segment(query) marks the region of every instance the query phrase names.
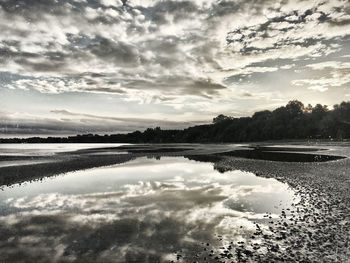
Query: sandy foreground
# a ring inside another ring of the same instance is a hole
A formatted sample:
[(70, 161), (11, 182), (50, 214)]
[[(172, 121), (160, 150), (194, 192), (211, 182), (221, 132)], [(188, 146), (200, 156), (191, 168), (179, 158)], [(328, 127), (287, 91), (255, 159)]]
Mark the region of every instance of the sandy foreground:
[[(209, 251), (213, 250), (208, 246), (198, 258), (198, 262), (232, 262), (273, 262), (350, 262), (350, 146), (344, 143), (334, 144), (325, 143), (308, 145), (285, 145), (259, 144), (259, 153), (252, 156), (247, 150), (253, 150), (247, 145), (212, 145), (184, 144), (162, 145), (131, 145), (114, 148), (100, 148), (58, 153), (50, 156), (0, 156), (0, 186), (35, 180), (72, 171), (104, 166), (126, 162), (139, 157), (185, 156), (189, 159), (213, 163), (215, 169), (221, 172), (232, 170), (239, 170), (251, 172), (263, 177), (274, 178), (291, 186), (301, 198), (299, 203), (294, 204), (294, 210), (282, 211), (279, 219), (270, 222), (268, 231), (264, 230), (257, 224), (256, 231), (248, 241), (242, 244), (233, 244), (227, 247), (223, 247), (221, 253), (214, 255)], [(302, 162), (303, 156), (298, 154), (314, 155), (316, 162)], [(334, 156), (345, 157), (334, 160), (319, 162), (320, 156)], [(267, 155), (261, 154), (260, 150), (271, 152)], [(275, 161), (280, 155), (283, 161)], [(258, 244), (255, 239), (262, 239)], [(181, 259), (180, 251), (177, 258)]]

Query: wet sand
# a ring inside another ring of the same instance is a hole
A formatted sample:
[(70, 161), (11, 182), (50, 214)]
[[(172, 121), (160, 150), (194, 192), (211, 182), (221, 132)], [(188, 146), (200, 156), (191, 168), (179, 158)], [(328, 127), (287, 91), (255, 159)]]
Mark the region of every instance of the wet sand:
[[(324, 162), (283, 162), (237, 158), (226, 156), (213, 162), (214, 168), (222, 172), (236, 170), (241, 170), (251, 172), (263, 177), (274, 178), (291, 186), (301, 198), (300, 202), (294, 204), (294, 210), (282, 211), (279, 220), (270, 220), (269, 231), (263, 231), (257, 223), (256, 232), (246, 244), (232, 244), (222, 249), (221, 253), (217, 260), (233, 257), (239, 262), (350, 262), (350, 170), (349, 147), (326, 151), (333, 154), (343, 154), (345, 158), (334, 161)], [(197, 157), (191, 159), (197, 159), (210, 161), (208, 157), (204, 158)], [(261, 238), (263, 242), (258, 244), (255, 239)]]
[[(350, 186), (350, 159), (345, 159), (324, 163), (283, 163), (267, 161), (241, 159), (226, 157), (214, 164), (216, 169), (223, 172), (238, 169), (252, 172), (263, 177), (274, 178), (290, 185), (302, 199), (294, 205), (294, 210), (282, 212), (278, 221), (271, 221), (268, 233), (262, 231), (257, 223), (256, 237), (252, 236), (251, 240), (245, 244), (235, 244), (235, 249), (229, 250), (231, 253), (224, 253), (223, 258), (227, 258), (227, 254), (233, 254), (239, 262), (249, 261), (272, 262), (349, 262), (350, 256), (350, 196), (349, 192)], [(264, 240), (257, 246), (255, 239), (260, 237)]]
[[(48, 162), (36, 164), (0, 167), (0, 185), (7, 185), (59, 174), (71, 171), (103, 166), (125, 162), (141, 156), (152, 158), (163, 156), (185, 156), (189, 159), (213, 163), (214, 169), (223, 172), (231, 170), (239, 170), (251, 172), (263, 177), (274, 178), (291, 186), (301, 198), (300, 202), (294, 204), (294, 209), (282, 212), (278, 220), (272, 220), (267, 213), (266, 218), (269, 222), (269, 230), (263, 230), (257, 221), (256, 226), (256, 231), (246, 243), (228, 243), (225, 247), (218, 248), (211, 244), (203, 243), (203, 252), (198, 254), (198, 262), (334, 262), (349, 262), (350, 254), (350, 170), (349, 147), (329, 147), (322, 145), (310, 150), (299, 148), (289, 152), (296, 152), (317, 154), (348, 157), (336, 160), (321, 162), (291, 162), (249, 159), (226, 153), (241, 149), (241, 147), (225, 145), (137, 145), (114, 148), (102, 149), (91, 149), (53, 155), (44, 159)], [(179, 251), (178, 256), (179, 262), (187, 262), (186, 256)], [(24, 160), (31, 157), (14, 157), (18, 160)], [(1, 160), (9, 161), (11, 157), (5, 157)], [(285, 151), (282, 146), (281, 151)], [(108, 150), (107, 154), (103, 153)]]

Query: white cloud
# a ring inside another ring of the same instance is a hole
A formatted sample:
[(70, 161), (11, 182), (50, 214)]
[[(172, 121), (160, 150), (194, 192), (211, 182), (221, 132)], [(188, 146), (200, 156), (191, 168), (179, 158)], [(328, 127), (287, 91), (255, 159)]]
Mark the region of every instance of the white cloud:
[(106, 5), (104, 6), (109, 6), (118, 7), (122, 6), (122, 1), (120, 0), (100, 0), (101, 4)]
[(327, 68), (332, 70), (337, 69), (349, 69), (350, 67), (350, 62), (331, 61), (326, 61), (326, 62), (315, 63), (306, 65), (306, 67), (312, 68), (314, 70), (322, 70), (327, 69)]
[(344, 72), (335, 71), (331, 73), (327, 76), (321, 77), (315, 79), (309, 78), (311, 79), (301, 79), (292, 81), (292, 84), (298, 86), (306, 86), (310, 89), (313, 90), (317, 90), (322, 92), (327, 91), (329, 87), (340, 87), (346, 84), (350, 83), (350, 77), (349, 70)]
[[(325, 39), (347, 35), (349, 31), (346, 24), (341, 26), (318, 22), (320, 15), (319, 11), (307, 16), (306, 22), (294, 23), (307, 9), (321, 9), (333, 15), (334, 19), (347, 19), (343, 12), (334, 13), (330, 6), (319, 1), (314, 3), (289, 3), (282, 5), (260, 4), (252, 5), (241, 3), (220, 3), (204, 0), (192, 2), (126, 1), (133, 8), (123, 9), (121, 0), (101, 0), (101, 6), (93, 6), (85, 2), (84, 12), (74, 12), (74, 5), (62, 7), (58, 4), (51, 8), (58, 10), (56, 14), (49, 13), (39, 4), (37, 12), (41, 19), (34, 19), (29, 23), (26, 17), (28, 13), (9, 15), (2, 8), (0, 25), (4, 28), (1, 41), (18, 41), (20, 46), (6, 44), (21, 61), (6, 59), (3, 64), (11, 73), (32, 75), (48, 79), (38, 81), (37, 90), (44, 92), (63, 92), (80, 90), (84, 92), (95, 91), (100, 87), (103, 92), (109, 92), (105, 85), (116, 77), (122, 80), (119, 84), (127, 89), (131, 88), (126, 84), (142, 80), (145, 89), (152, 87), (153, 79), (162, 78), (175, 74), (180, 79), (190, 76), (195, 81), (213, 75), (220, 76), (222, 71), (237, 71), (252, 64), (278, 58), (295, 59), (304, 56), (317, 57), (330, 54), (338, 49), (321, 43), (306, 46), (300, 45), (306, 38)], [(71, 74), (82, 74), (86, 72), (107, 73), (104, 85), (98, 82), (93, 89), (86, 88), (86, 83), (90, 81), (84, 77), (76, 81), (71, 81)], [(264, 52), (247, 52), (245, 48), (268, 49)], [(200, 88), (188, 86), (186, 92), (190, 94)], [(66, 78), (65, 85), (55, 82), (57, 78)], [(221, 83), (226, 76), (214, 78), (216, 83)], [(251, 71), (262, 72), (260, 67), (249, 67)], [(268, 21), (284, 16), (284, 21), (274, 22)], [(259, 28), (267, 23), (267, 35)], [(160, 93), (168, 92), (167, 88), (158, 87)], [(12, 83), (12, 87), (24, 85), (19, 82)], [(232, 42), (227, 46), (226, 37)], [(298, 11), (299, 17), (291, 13)], [(250, 14), (254, 10), (256, 15)], [(215, 91), (215, 84), (211, 88)]]
[(322, 76), (315, 78), (303, 79), (299, 79), (292, 81), (292, 84), (298, 86), (307, 86), (311, 90), (322, 92), (326, 91), (331, 87), (341, 87), (349, 83), (350, 83), (350, 62), (332, 61), (325, 61), (323, 62), (308, 64), (304, 67), (310, 68), (315, 71), (322, 71)]
[(288, 65), (284, 65), (279, 68), (283, 69), (290, 69), (295, 67), (297, 65), (293, 64), (286, 64)]
[(321, 92), (324, 92), (328, 90), (328, 88), (321, 86), (310, 86), (312, 87), (308, 87), (308, 89)]

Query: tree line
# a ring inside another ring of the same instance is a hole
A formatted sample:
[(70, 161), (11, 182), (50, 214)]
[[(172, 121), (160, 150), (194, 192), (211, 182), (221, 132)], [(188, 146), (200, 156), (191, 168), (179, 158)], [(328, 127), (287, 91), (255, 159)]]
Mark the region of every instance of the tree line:
[(45, 138), (35, 137), (22, 139), (18, 138), (4, 139), (0, 139), (0, 143), (108, 143), (213, 143), (236, 142), (245, 142), (269, 140), (296, 139), (333, 139), (340, 140), (350, 138), (350, 101), (334, 105), (331, 110), (325, 105), (318, 104), (313, 107), (310, 104), (306, 106), (301, 102), (297, 100), (289, 101), (287, 105), (278, 108), (272, 111), (267, 110), (256, 112), (250, 117), (242, 117), (238, 118), (222, 115), (222, 114), (214, 118), (212, 124), (201, 125), (190, 127), (183, 130), (163, 130), (159, 127), (153, 128), (149, 128), (142, 132), (140, 131), (124, 134), (114, 134), (108, 135), (88, 134), (65, 137), (51, 137)]

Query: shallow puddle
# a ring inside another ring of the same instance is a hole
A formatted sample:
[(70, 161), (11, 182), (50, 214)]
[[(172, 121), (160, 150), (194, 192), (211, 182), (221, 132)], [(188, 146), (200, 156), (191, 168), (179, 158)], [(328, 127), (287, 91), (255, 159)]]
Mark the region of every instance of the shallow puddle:
[(282, 208), (289, 209), (297, 198), (287, 185), (273, 179), (258, 177), (251, 173), (239, 171), (220, 173), (209, 163), (198, 162), (181, 157), (169, 157), (159, 159), (139, 158), (124, 164), (69, 173), (52, 178), (47, 178), (42, 181), (7, 187), (0, 192), (0, 252), (2, 260), (13, 261), (25, 258), (40, 261), (60, 260), (69, 262), (76, 260), (94, 262), (158, 262), (199, 260), (208, 248), (215, 249), (233, 242), (242, 241), (256, 231), (256, 222), (261, 222), (261, 227), (267, 227), (264, 223), (265, 217), (277, 218)]

